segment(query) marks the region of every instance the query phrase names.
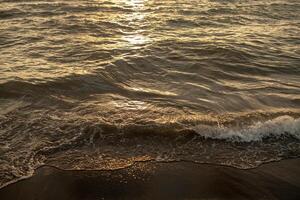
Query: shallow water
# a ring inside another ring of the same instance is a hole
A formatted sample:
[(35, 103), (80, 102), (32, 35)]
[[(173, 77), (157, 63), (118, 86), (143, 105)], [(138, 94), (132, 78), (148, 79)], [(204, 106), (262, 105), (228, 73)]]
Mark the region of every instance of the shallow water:
[(220, 164), (244, 168), (254, 167), (265, 162), (300, 156), (300, 2), (296, 0), (229, 0), (168, 0), (164, 1), (146, 0), (37, 1), (0, 1), (0, 170), (0, 186), (28, 175), (37, 167), (43, 164), (50, 164), (66, 169), (113, 169), (125, 167), (137, 161), (154, 160), (162, 161), (183, 160)]

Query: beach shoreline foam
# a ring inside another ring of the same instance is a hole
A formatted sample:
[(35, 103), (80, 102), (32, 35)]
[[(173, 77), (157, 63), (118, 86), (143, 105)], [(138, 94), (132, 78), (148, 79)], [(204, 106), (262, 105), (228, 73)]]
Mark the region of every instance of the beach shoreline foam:
[(16, 200), (20, 199), (24, 200), (41, 199), (71, 200), (106, 199), (296, 199), (300, 199), (300, 158), (264, 164), (256, 168), (244, 170), (225, 166), (206, 164), (197, 164), (189, 162), (139, 162), (127, 168), (116, 170), (104, 170), (100, 171), (90, 170), (63, 170), (49, 166), (44, 166), (37, 169), (35, 173), (31, 178), (25, 179), (7, 186), (0, 190), (0, 199), (5, 200), (12, 199)]

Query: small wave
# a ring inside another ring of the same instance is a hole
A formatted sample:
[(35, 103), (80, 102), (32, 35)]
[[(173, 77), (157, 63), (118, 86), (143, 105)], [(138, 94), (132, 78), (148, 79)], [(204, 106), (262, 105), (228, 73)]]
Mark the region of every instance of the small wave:
[(258, 122), (248, 127), (244, 128), (230, 128), (222, 126), (215, 127), (203, 125), (199, 125), (194, 127), (193, 129), (202, 136), (206, 138), (218, 139), (222, 139), (234, 141), (245, 142), (257, 141), (261, 141), (265, 138), (269, 137), (273, 137), (278, 138), (283, 136), (288, 135), (292, 136), (300, 140), (300, 119), (295, 119), (289, 116), (280, 116), (280, 117), (264, 122)]
[[(75, 110), (71, 113), (59, 112), (55, 109), (51, 111), (41, 112), (41, 110), (34, 110), (29, 106), (24, 108), (20, 108), (4, 115), (0, 122), (0, 149), (3, 153), (2, 160), (0, 167), (5, 170), (0, 175), (0, 187), (8, 183), (30, 174), (29, 172), (42, 164), (47, 164), (59, 167), (63, 169), (116, 169), (141, 160), (170, 161), (184, 160), (202, 163), (210, 163), (245, 168), (251, 168), (270, 161), (300, 156), (300, 118), (292, 113), (284, 115), (279, 113), (271, 114), (272, 118), (263, 118), (259, 114), (235, 117), (229, 116), (226, 122), (219, 122), (223, 125), (217, 125), (217, 119), (212, 118), (193, 121), (185, 118), (166, 123), (155, 121), (145, 121), (140, 123), (127, 121), (118, 123), (108, 122), (108, 116), (103, 120), (93, 114), (91, 118), (84, 114), (79, 115)], [(242, 124), (239, 120), (243, 121), (244, 125), (237, 126), (236, 124)], [(254, 119), (257, 123), (251, 123)]]

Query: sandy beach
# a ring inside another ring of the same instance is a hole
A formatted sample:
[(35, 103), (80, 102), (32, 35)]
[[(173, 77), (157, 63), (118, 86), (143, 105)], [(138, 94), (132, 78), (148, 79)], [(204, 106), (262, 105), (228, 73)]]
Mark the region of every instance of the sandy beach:
[(205, 164), (197, 164), (185, 162), (161, 163), (154, 163), (150, 162), (138, 163), (128, 168), (110, 171), (66, 171), (47, 166), (39, 168), (31, 178), (17, 182), (0, 190), (0, 200), (7, 200), (69, 200), (112, 199), (292, 199), (296, 200), (300, 198), (300, 159), (292, 159), (266, 164), (254, 169), (244, 170), (228, 167)]

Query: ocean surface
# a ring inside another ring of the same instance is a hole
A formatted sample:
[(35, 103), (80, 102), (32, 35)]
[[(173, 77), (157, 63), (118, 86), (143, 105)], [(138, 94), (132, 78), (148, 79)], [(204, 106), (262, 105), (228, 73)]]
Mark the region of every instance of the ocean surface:
[(0, 0), (0, 187), (30, 175), (38, 167), (45, 164), (65, 169), (117, 169), (129, 166), (136, 162), (153, 161), (186, 161), (231, 166), (243, 169), (256, 167), (263, 163), (300, 156), (300, 0), (88, 0), (54, 0), (41, 1), (37, 0)]

